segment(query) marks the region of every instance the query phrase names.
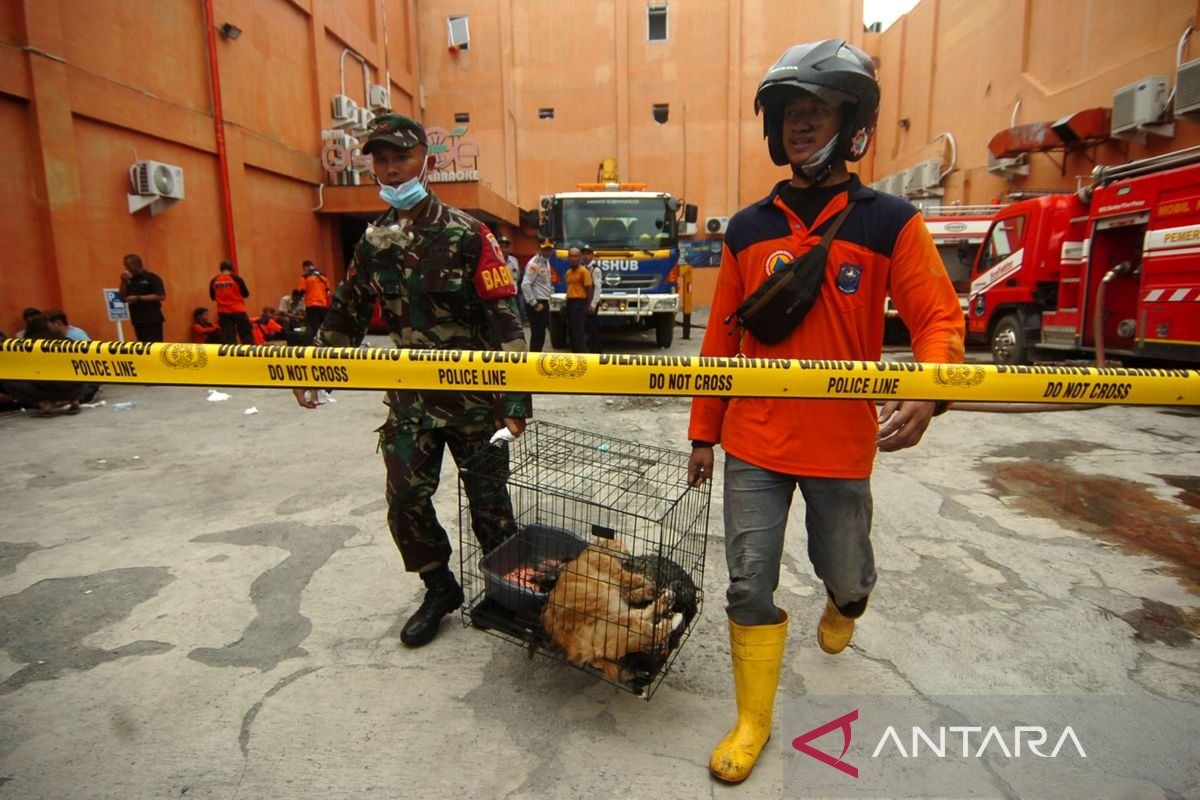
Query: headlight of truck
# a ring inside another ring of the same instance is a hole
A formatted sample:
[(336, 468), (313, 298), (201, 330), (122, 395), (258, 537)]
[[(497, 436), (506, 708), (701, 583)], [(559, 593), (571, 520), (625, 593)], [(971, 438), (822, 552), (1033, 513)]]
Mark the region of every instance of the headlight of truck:
[(664, 298), (656, 301), (655, 308), (656, 311), (673, 311), (676, 307), (676, 300), (673, 298)]

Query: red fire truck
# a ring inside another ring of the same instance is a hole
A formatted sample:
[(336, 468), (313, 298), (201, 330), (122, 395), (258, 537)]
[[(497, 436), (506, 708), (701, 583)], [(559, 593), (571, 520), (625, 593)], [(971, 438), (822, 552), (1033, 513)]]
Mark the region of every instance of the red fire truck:
[(1095, 168), (1090, 183), (1075, 194), (1047, 195), (1007, 205), (997, 213), (976, 259), (969, 291), (968, 335), (989, 341), (996, 364), (1020, 364), (1038, 360), (1115, 357), (1125, 362), (1152, 362), (1193, 365), (1200, 362), (1200, 146), (1117, 166)]

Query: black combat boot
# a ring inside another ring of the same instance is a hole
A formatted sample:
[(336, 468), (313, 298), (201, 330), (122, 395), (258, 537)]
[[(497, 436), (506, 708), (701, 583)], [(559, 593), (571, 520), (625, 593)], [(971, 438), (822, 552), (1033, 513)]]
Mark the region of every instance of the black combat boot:
[(442, 618), (460, 607), (464, 599), (463, 591), (446, 565), (420, 575), (427, 588), (425, 597), (419, 608), (405, 623), (400, 636), (402, 643), (410, 647), (417, 647), (427, 644), (437, 635)]

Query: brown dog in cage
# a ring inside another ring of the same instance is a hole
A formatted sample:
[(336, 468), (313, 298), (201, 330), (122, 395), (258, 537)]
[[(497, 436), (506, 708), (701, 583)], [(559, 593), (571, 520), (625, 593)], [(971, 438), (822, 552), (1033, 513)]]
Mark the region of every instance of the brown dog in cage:
[(675, 598), (670, 590), (658, 591), (645, 575), (627, 569), (621, 562), (630, 555), (619, 542), (612, 538), (589, 546), (576, 558), (565, 565), (548, 597), (541, 615), (544, 631), (565, 651), (568, 662), (578, 666), (592, 666), (602, 670), (612, 681), (630, 682), (635, 676), (634, 672), (618, 663), (628, 654), (666, 648), (675, 624), (670, 614)]

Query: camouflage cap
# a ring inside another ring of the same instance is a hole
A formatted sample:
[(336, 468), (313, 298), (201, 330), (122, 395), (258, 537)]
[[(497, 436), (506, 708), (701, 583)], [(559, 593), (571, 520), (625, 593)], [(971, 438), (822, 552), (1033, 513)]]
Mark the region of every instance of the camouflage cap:
[(391, 113), (378, 116), (368, 126), (366, 143), (362, 147), (363, 154), (370, 154), (376, 143), (387, 143), (402, 149), (408, 149), (418, 145), (427, 146), (426, 134), (422, 125), (409, 117), (398, 114)]

